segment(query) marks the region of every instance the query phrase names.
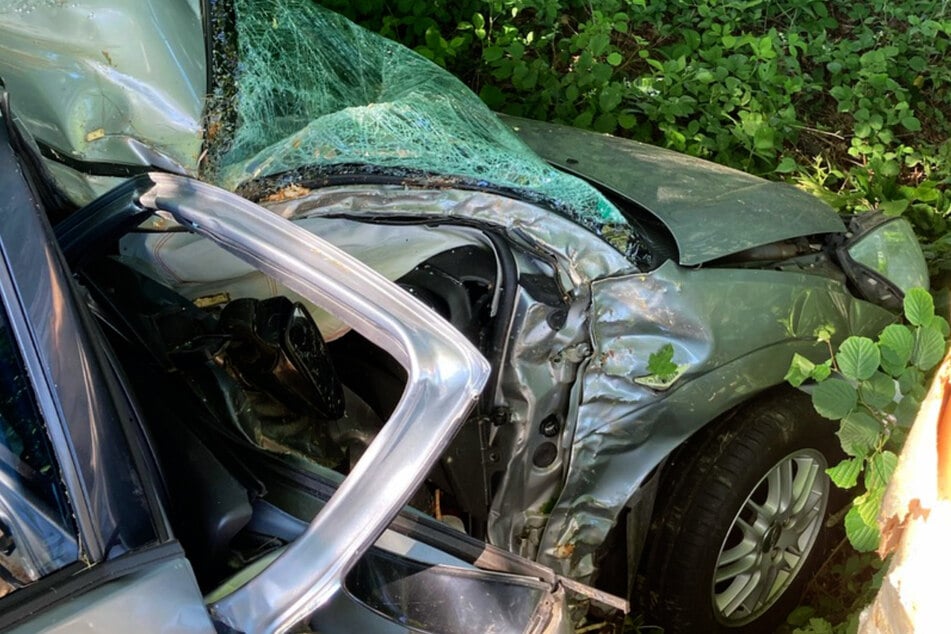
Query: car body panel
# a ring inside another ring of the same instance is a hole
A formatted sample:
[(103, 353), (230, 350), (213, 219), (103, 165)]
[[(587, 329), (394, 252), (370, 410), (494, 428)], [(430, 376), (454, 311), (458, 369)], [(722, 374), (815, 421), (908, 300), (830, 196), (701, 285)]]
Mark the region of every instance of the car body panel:
[[(139, 568), (140, 554), (151, 552), (158, 540), (169, 540), (168, 528), (142, 464), (135, 456), (124, 423), (134, 419), (122, 394), (110, 380), (101, 348), (77, 298), (37, 195), (44, 184), (14, 150), (29, 151), (7, 107), (6, 93), (0, 93), (0, 298), (23, 360), (30, 387), (52, 447), (76, 526), (66, 528), (44, 516), (39, 506), (17, 508), (15, 517), (6, 517), (6, 524), (21, 527), (41, 518), (47, 522), (30, 536), (14, 531), (12, 561), (29, 553), (46, 566), (36, 566), (34, 582), (4, 598), (0, 626), (19, 632), (58, 631), (96, 623), (107, 630), (116, 623), (116, 605), (123, 606), (119, 612), (139, 624), (143, 618), (159, 631), (213, 632), (213, 628), (186, 558), (178, 547), (164, 553), (158, 569)], [(66, 560), (43, 553), (32, 540), (43, 534), (47, 547), (59, 540), (73, 541), (72, 554)], [(9, 486), (5, 479), (0, 506), (8, 507), (12, 500), (29, 501), (31, 497)], [(112, 607), (107, 609), (92, 598), (101, 595)], [(49, 589), (45, 576), (53, 577), (55, 592)], [(113, 631), (128, 631), (118, 625)]]
[(751, 248), (797, 237), (845, 231), (844, 225), (831, 208), (814, 196), (786, 184), (771, 182), (727, 167), (647, 144), (561, 125), (501, 115), (502, 119), (534, 150), (554, 165), (616, 192), (638, 204), (661, 220), (674, 236), (679, 250), (679, 264), (697, 265), (728, 256)]
[[(552, 510), (539, 549), (538, 560), (575, 579), (590, 580), (596, 569), (594, 554), (640, 485), (670, 452), (710, 420), (782, 381), (794, 352), (821, 361), (828, 349), (815, 338), (819, 327), (832, 327), (837, 342), (849, 334), (872, 336), (896, 318), (892, 313), (851, 296), (843, 283), (820, 276), (795, 272), (748, 269), (685, 269), (670, 261), (651, 273), (597, 280), (592, 285), (591, 356), (583, 371), (583, 384), (570, 452), (570, 468), (562, 491)], [(649, 355), (670, 343), (680, 372), (674, 382), (660, 388), (639, 383), (649, 375)]]
[[(120, 3), (106, 0), (92, 0), (70, 3), (13, 2), (0, 9), (0, 73), (28, 130), (45, 145), (44, 154), (63, 162), (101, 170), (128, 177), (136, 172), (121, 168), (151, 166), (178, 172), (196, 168), (203, 141), (202, 111), (206, 94), (206, 63), (200, 0), (169, 3), (162, 0)], [(60, 180), (82, 204), (98, 193), (80, 179)]]
[(121, 634), (131, 632), (143, 632), (187, 634), (210, 634), (216, 631), (203, 602), (192, 571), (182, 552), (178, 558), (156, 564), (95, 587), (84, 593), (63, 600), (7, 631), (11, 634), (66, 634), (81, 631), (93, 631), (105, 634)]
[(92, 561), (114, 556), (155, 539), (163, 530), (161, 517), (155, 515), (136, 475), (129, 448), (121, 431), (122, 406), (109, 397), (109, 388), (82, 317), (49, 228), (25, 171), (10, 148), (10, 115), (5, 111), (0, 118), (0, 234), (5, 263), (0, 264), (0, 289), (30, 377), (61, 468), (61, 474), (70, 490), (75, 491), (73, 509), (82, 539), (81, 550)]

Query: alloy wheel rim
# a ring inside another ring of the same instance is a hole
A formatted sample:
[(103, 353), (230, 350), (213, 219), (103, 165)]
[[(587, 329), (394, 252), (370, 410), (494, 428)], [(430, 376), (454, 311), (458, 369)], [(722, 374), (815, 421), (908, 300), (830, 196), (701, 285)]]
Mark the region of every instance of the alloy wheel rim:
[(825, 472), (827, 462), (821, 453), (812, 449), (802, 449), (783, 458), (767, 472), (751, 491), (735, 516), (720, 548), (715, 564), (712, 587), (712, 597), (714, 612), (720, 622), (730, 626), (740, 626), (755, 620), (771, 607), (795, 579), (811, 552), (821, 528), (827, 504), (830, 484)]

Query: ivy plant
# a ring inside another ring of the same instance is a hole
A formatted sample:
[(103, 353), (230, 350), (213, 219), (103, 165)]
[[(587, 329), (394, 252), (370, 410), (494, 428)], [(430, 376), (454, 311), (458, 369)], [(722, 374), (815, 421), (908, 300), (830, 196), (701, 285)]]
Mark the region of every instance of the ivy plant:
[(835, 352), (832, 347), (830, 329), (820, 329), (816, 336), (829, 346), (830, 357), (818, 365), (800, 354), (794, 356), (785, 380), (797, 388), (807, 381), (816, 383), (811, 391), (813, 406), (822, 417), (839, 422), (837, 434), (846, 458), (826, 471), (835, 486), (845, 489), (861, 488), (845, 517), (846, 534), (853, 547), (860, 552), (875, 550), (880, 540), (876, 521), (884, 493), (898, 460), (897, 453), (925, 395), (928, 374), (943, 358), (949, 333), (948, 321), (936, 315), (932, 296), (925, 290), (917, 288), (909, 290), (904, 299), (904, 322), (887, 326), (875, 340), (860, 336), (851, 336), (844, 340)]

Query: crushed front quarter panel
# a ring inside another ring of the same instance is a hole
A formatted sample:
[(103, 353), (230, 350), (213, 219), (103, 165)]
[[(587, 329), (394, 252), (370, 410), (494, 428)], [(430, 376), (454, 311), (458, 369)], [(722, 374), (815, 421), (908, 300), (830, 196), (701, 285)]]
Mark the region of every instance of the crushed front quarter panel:
[[(582, 396), (574, 429), (569, 470), (563, 490), (550, 515), (538, 559), (561, 574), (587, 582), (596, 572), (595, 554), (640, 484), (669, 452), (712, 419), (763, 390), (782, 382), (794, 351), (817, 360), (828, 351), (816, 338), (817, 328), (833, 326), (836, 341), (851, 334), (873, 334), (895, 319), (891, 312), (852, 297), (841, 283), (817, 275), (754, 269), (685, 269), (670, 261), (653, 272), (596, 280), (592, 285), (591, 339), (594, 352), (583, 374)], [(674, 347), (673, 362), (681, 366), (682, 373), (666, 390), (657, 390), (635, 382), (649, 375), (648, 357), (667, 343)]]

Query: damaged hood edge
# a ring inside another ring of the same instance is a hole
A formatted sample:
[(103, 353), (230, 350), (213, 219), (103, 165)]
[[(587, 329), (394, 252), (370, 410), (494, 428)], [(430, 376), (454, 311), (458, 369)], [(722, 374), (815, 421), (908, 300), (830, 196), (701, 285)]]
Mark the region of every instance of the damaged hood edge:
[(772, 182), (737, 170), (661, 148), (625, 139), (561, 125), (499, 115), (500, 119), (515, 131), (529, 147), (554, 166), (582, 177), (635, 203), (659, 219), (673, 235), (679, 250), (679, 263), (686, 266), (702, 264), (755, 247), (798, 237), (844, 231), (845, 227), (835, 211), (817, 198), (790, 185)]

